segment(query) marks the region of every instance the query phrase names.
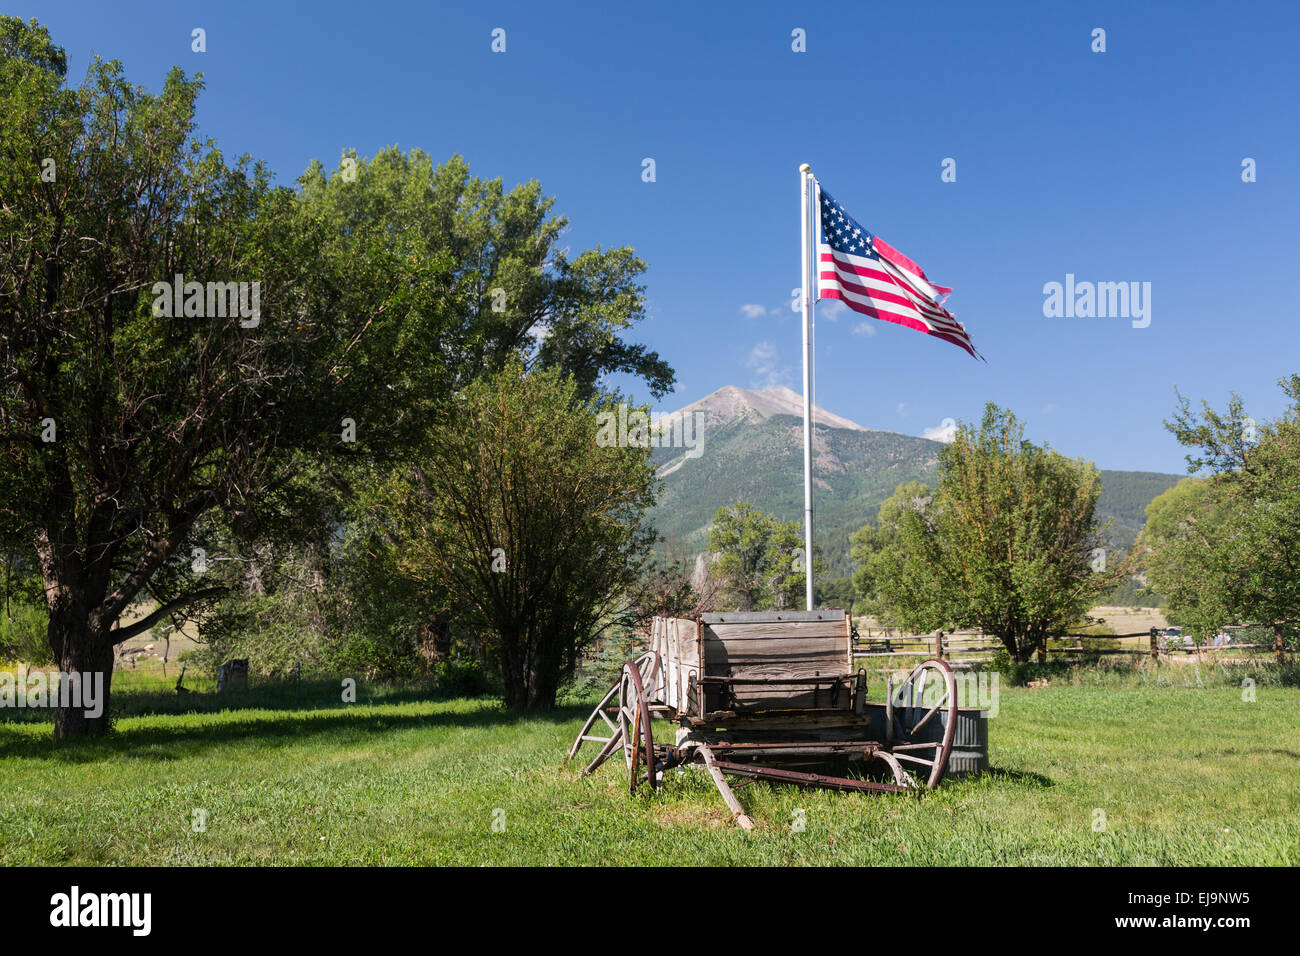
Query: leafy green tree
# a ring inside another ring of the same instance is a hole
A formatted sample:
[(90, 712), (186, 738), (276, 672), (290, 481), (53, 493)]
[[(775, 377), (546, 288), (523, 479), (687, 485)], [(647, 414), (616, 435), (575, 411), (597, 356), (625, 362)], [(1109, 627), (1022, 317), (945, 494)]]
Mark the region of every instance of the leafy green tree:
[(815, 592), (815, 599), (818, 607), (829, 608), (856, 609), (857, 599), (852, 577), (848, 576), (836, 578), (824, 578), (819, 576), (814, 578)]
[(405, 469), (395, 470), (378, 490), (375, 523), (388, 528), (389, 544), (399, 556), (401, 572), (416, 582), (455, 593), (466, 612), (465, 623), (488, 632), (504, 681), (506, 704), (513, 708), (552, 708), (560, 681), (572, 675), (580, 653), (612, 624), (626, 620), (630, 590), (645, 567), (656, 534), (643, 521), (653, 502), (655, 479), (647, 448), (598, 444), (598, 421), (578, 382), (556, 370), (525, 372), (518, 363), (467, 384), (431, 429), (426, 443)]
[[(323, 428), (356, 393), (341, 371), (341, 343), (356, 343), (366, 319), (333, 313), (303, 278), (317, 236), (286, 190), (271, 189), (267, 171), (245, 159), (228, 166), (214, 146), (193, 141), (193, 108), (201, 83), (173, 70), (156, 96), (128, 84), (116, 62), (95, 61), (82, 87), (65, 87), (61, 59), (39, 27), (0, 20), (0, 447), (0, 533), (35, 555), (49, 608), (48, 638), (61, 670), (104, 674), (108, 697), (114, 646), (221, 589), (187, 581), (184, 591), (166, 592), (154, 579), (167, 564), (184, 558), (198, 518), (217, 508), (253, 510), (284, 477), (294, 448), (320, 447)], [(154, 285), (179, 274), (198, 282), (246, 282), (243, 310), (231, 315), (233, 301), (187, 295), (182, 314), (170, 315)], [(104, 733), (112, 713), (106, 705), (102, 718), (87, 718), (79, 708), (56, 710), (56, 737)], [(158, 608), (130, 626), (117, 626), (128, 606), (151, 599)]]
[(1188, 477), (1151, 501), (1146, 509), (1148, 518), (1139, 540), (1149, 590), (1157, 590), (1165, 596), (1164, 612), (1170, 621), (1201, 637), (1214, 633), (1222, 624), (1235, 623), (1235, 615), (1224, 602), (1231, 583), (1231, 546), (1221, 547), (1236, 536), (1234, 515), (1227, 506), (1217, 482), (1209, 478)]
[(1097, 596), (1111, 590), (1127, 572), (1128, 558), (1106, 560), (1098, 547), (1104, 530), (1095, 524), (1095, 506), (1100, 489), (1098, 472), (1090, 463), (1069, 459), (1023, 440), (1023, 427), (1013, 415), (989, 402), (979, 432), (963, 423), (953, 442), (941, 451), (937, 486), (929, 496), (923, 486), (902, 486), (882, 508), (879, 526), (858, 535), (860, 588), (884, 610), (886, 618), (917, 630), (978, 625), (1001, 640), (1014, 660), (1025, 661), (1036, 648), (1042, 657), (1047, 638), (1083, 618)]
[[(742, 611), (796, 608), (802, 603), (805, 587), (805, 564), (802, 529), (798, 521), (783, 522), (771, 514), (759, 511), (746, 501), (719, 508), (709, 532), (709, 549), (713, 556), (709, 569), (721, 584), (720, 599)], [(823, 564), (814, 564), (814, 573), (825, 569)]]
[(767, 598), (766, 583), (766, 564), (771, 533), (771, 516), (756, 510), (747, 501), (731, 506), (722, 506), (718, 510), (709, 533), (709, 548), (714, 555), (709, 570), (722, 584), (721, 598), (743, 612), (761, 608)]
[(681, 560), (659, 559), (648, 564), (632, 592), (631, 613), (628, 619), (629, 625), (647, 634), (655, 617), (692, 618), (703, 611), (710, 610), (715, 596), (706, 580), (696, 583), (691, 572)]
[[(202, 570), (193, 553), (284, 539), (305, 549), (313, 574), (329, 572), (322, 529), (336, 528), (343, 515), (318, 520), (363, 462), (400, 463), (458, 387), (521, 354), (535, 366), (567, 369), (589, 390), (611, 371), (643, 376), (659, 393), (671, 387), (672, 371), (655, 355), (621, 337), (641, 315), (640, 262), (629, 250), (595, 251), (570, 260), (554, 246), (563, 221), (551, 217), (533, 184), (505, 195), (498, 184), (470, 180), (460, 160), (438, 170), (393, 152), (330, 177), (310, 169), (297, 190), (271, 187), (269, 171), (245, 157), (229, 165), (212, 143), (195, 141), (194, 106), (202, 83), (174, 68), (156, 96), (127, 83), (118, 62), (95, 61), (80, 88), (65, 85), (66, 58), (40, 26), (0, 17), (0, 448), (0, 543), (31, 557), (44, 580), (52, 654), (63, 671), (104, 672), (107, 696), (115, 646), (159, 623), (231, 595), (229, 583)], [(60, 708), (54, 724), (57, 737), (104, 733), (112, 711), (98, 719)], [(157, 286), (179, 276), (207, 286), (170, 316)], [(244, 283), (250, 314), (232, 315), (225, 284)], [(128, 626), (118, 626), (124, 611), (138, 603), (155, 609)]]
[[(274, 638), (291, 618), (303, 629), (302, 649), (317, 666), (376, 676), (399, 676), (465, 651), (486, 653), (474, 629), (456, 625), (461, 610), (451, 595), (427, 582), (416, 589), (396, 570), (397, 559), (371, 522), (371, 486), (402, 465), (449, 397), (481, 374), (519, 361), (532, 368), (561, 370), (574, 378), (584, 399), (607, 393), (598, 384), (611, 372), (639, 376), (657, 397), (672, 387), (673, 372), (659, 356), (623, 338), (644, 316), (644, 296), (637, 279), (646, 266), (627, 249), (589, 250), (572, 259), (555, 245), (566, 224), (534, 181), (505, 192), (500, 181), (473, 178), (459, 156), (436, 168), (425, 153), (388, 148), (369, 160), (345, 153), (332, 176), (316, 161), (300, 179), (300, 206), (326, 237), (316, 255), (324, 273), (346, 276), (329, 285), (340, 308), (376, 319), (366, 331), (371, 347), (349, 353), (346, 368), (350, 380), (367, 383), (371, 398), (351, 413), (369, 437), (323, 471), (303, 462), (285, 493), (295, 507), (241, 522), (243, 539), (260, 543), (287, 521), (299, 540), (311, 534), (311, 547), (285, 565), (312, 564), (318, 573), (331, 573), (329, 593), (298, 593), (300, 576), (288, 575), (273, 595), (235, 583), (206, 630), (216, 646), (261, 659), (260, 671), (280, 669), (292, 642)], [(343, 529), (340, 551), (325, 562), (326, 540), (337, 527)], [(301, 548), (297, 542), (277, 539), (277, 550)], [(274, 626), (265, 630), (250, 625), (262, 619)]]
[(1278, 382), (1292, 403), (1278, 420), (1259, 424), (1250, 419), (1235, 393), (1222, 413), (1203, 403), (1200, 415), (1192, 411), (1189, 400), (1181, 395), (1177, 414), (1165, 425), (1186, 448), (1189, 473), (1205, 477), (1187, 479), (1151, 503), (1142, 542), (1150, 549), (1146, 560), (1151, 587), (1168, 597), (1170, 615), (1204, 636), (1225, 624), (1257, 625), (1271, 629), (1279, 658), (1300, 632), (1300, 374)]
[(855, 610), (875, 617), (882, 622), (899, 623), (890, 620), (890, 604), (882, 590), (882, 582), (894, 582), (902, 576), (901, 562), (905, 556), (900, 539), (903, 514), (910, 512), (924, 512), (932, 497), (930, 489), (923, 483), (914, 481), (899, 484), (893, 494), (881, 504), (875, 525), (866, 524), (851, 536), (850, 556), (857, 566), (852, 579), (860, 603)]
[(607, 375), (621, 372), (642, 379), (656, 398), (673, 388), (674, 372), (657, 354), (624, 338), (626, 331), (644, 318), (644, 290), (638, 281), (647, 265), (627, 247), (588, 250), (572, 258), (558, 243), (569, 221), (551, 212), (554, 203), (534, 180), (506, 192), (500, 179), (484, 180), (470, 175), (467, 162), (458, 155), (436, 168), (426, 153), (388, 147), (369, 160), (346, 153), (332, 176), (315, 161), (299, 180), (304, 207), (328, 227), (332, 255), (365, 261), (370, 286), (405, 285), (407, 294), (398, 305), (406, 321), (392, 326), (390, 363), (426, 380), (417, 391), (433, 402), (448, 390), (461, 387), (484, 370), (499, 370), (515, 360), (530, 368), (557, 368), (574, 378), (584, 399), (595, 397)]

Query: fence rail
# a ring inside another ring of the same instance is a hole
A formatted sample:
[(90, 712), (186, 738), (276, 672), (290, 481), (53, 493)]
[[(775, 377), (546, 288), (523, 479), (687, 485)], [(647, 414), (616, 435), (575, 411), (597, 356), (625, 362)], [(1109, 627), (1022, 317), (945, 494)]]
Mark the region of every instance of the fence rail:
[[(870, 633), (877, 628), (867, 628), (867, 634), (854, 640), (854, 659), (914, 657), (936, 657), (956, 663), (971, 663), (990, 660), (993, 653), (1004, 648), (1001, 641), (980, 631), (938, 632), (927, 635), (884, 633), (877, 637)], [(1262, 643), (1200, 644), (1189, 647), (1160, 647), (1157, 636), (1148, 631), (1120, 634), (1092, 634), (1072, 633), (1054, 636), (1048, 642), (1075, 641), (1074, 646), (1050, 646), (1045, 649), (1046, 655), (1065, 655), (1095, 659), (1108, 656), (1151, 657), (1168, 656), (1177, 652), (1199, 655), (1248, 650), (1273, 649), (1273, 645)], [(1147, 637), (1152, 643), (1143, 647), (1084, 647), (1083, 640), (1115, 640)]]

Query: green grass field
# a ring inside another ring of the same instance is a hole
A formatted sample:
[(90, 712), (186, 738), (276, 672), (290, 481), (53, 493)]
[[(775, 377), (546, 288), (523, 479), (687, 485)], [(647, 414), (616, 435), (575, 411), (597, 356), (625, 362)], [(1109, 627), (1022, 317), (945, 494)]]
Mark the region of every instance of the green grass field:
[[(991, 773), (977, 780), (957, 781), (921, 798), (828, 793), (754, 783), (736, 792), (759, 828), (750, 835), (736, 829), (703, 772), (671, 773), (658, 797), (629, 798), (621, 758), (586, 779), (560, 766), (563, 754), (591, 704), (570, 706), (544, 717), (515, 718), (488, 700), (393, 700), (301, 710), (252, 709), (123, 717), (106, 740), (55, 746), (48, 723), (0, 723), (0, 862), (7, 864), (745, 864), (1300, 865), (1300, 690), (1262, 685), (1251, 703), (1229, 682), (1201, 688), (1180, 678), (1060, 683), (1039, 689), (1002, 688), (999, 715), (990, 722)], [(195, 810), (204, 812), (205, 832), (194, 832)]]

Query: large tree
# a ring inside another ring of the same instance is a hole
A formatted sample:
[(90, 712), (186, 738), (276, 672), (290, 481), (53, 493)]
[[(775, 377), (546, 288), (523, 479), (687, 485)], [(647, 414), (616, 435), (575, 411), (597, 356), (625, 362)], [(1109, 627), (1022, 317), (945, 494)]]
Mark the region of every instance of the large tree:
[(1127, 572), (1128, 556), (1105, 556), (1101, 548), (1103, 529), (1095, 523), (1095, 505), (1100, 490), (1099, 473), (1090, 463), (1068, 459), (1045, 447), (1026, 442), (1016, 417), (989, 402), (979, 430), (962, 423), (953, 442), (941, 451), (937, 487), (904, 485), (882, 506), (878, 526), (858, 533), (855, 540), (860, 586), (885, 617), (918, 630), (978, 625), (1001, 640), (1014, 660), (1026, 661), (1035, 649), (1043, 656), (1047, 639), (1081, 619), (1097, 597), (1109, 591)]
[[(581, 254), (571, 261), (554, 247), (562, 225), (532, 184), (505, 194), (498, 183), (471, 179), (458, 159), (435, 172), (423, 156), (386, 151), (378, 161), (343, 163), (332, 178), (313, 166), (296, 190), (271, 187), (269, 172), (245, 158), (229, 165), (211, 142), (194, 141), (194, 106), (202, 82), (173, 69), (156, 95), (128, 84), (118, 63), (95, 61), (80, 88), (66, 85), (64, 54), (38, 25), (0, 17), (0, 448), (0, 545), (30, 555), (44, 582), (50, 645), (62, 671), (110, 676), (114, 646), (181, 611), (226, 593), (191, 555), (233, 541), (290, 540), (320, 553), (325, 530), (347, 516), (329, 503), (363, 461), (400, 461), (450, 395), (476, 374), (520, 356), (536, 365), (565, 368), (590, 391), (611, 371), (640, 375), (657, 394), (671, 386), (672, 372), (656, 356), (620, 337), (642, 315), (641, 262), (626, 249)], [(58, 737), (105, 732), (110, 712), (93, 721), (74, 709), (56, 712)], [(183, 276), (181, 309), (155, 286)], [(138, 603), (155, 609), (129, 626), (118, 626), (124, 611)], [(336, 493), (314, 480), (320, 463)]]
[(560, 681), (572, 672), (582, 651), (611, 624), (625, 621), (656, 535), (643, 519), (653, 502), (655, 480), (648, 449), (598, 443), (599, 421), (577, 380), (554, 369), (527, 373), (514, 362), (501, 371), (472, 381), (449, 403), (410, 462), (380, 479), (369, 523), (385, 529), (401, 573), (434, 589), (454, 592), (465, 614), (461, 622), (487, 632), (504, 679), (506, 705), (514, 708), (545, 709), (553, 706)]
[(1300, 374), (1278, 383), (1292, 402), (1278, 420), (1257, 424), (1246, 413), (1241, 399), (1235, 394), (1221, 413), (1203, 403), (1199, 415), (1181, 395), (1176, 417), (1165, 424), (1188, 449), (1187, 462), (1192, 476), (1150, 503), (1142, 543), (1150, 550), (1146, 557), (1150, 587), (1167, 597), (1170, 617), (1205, 636), (1225, 624), (1256, 625), (1271, 629), (1278, 658), (1300, 632)]
[[(153, 592), (154, 576), (179, 553), (200, 516), (216, 507), (238, 508), (281, 480), (288, 449), (321, 443), (322, 424), (352, 394), (338, 342), (352, 337), (353, 326), (321, 304), (302, 280), (299, 258), (314, 249), (311, 225), (295, 214), (292, 194), (270, 188), (265, 170), (244, 160), (231, 167), (212, 145), (193, 142), (193, 107), (201, 83), (173, 70), (156, 96), (129, 85), (116, 62), (95, 61), (82, 87), (67, 88), (55, 49), (42, 29), (7, 18), (0, 27), (0, 431), (3, 530), (11, 544), (34, 550), (49, 605), (49, 642), (61, 671), (103, 675), (108, 696), (114, 646), (217, 589), (200, 585), (170, 595)], [(104, 732), (108, 708), (94, 720), (76, 708), (56, 711), (57, 737)], [(180, 310), (154, 287), (181, 274), (183, 282), (220, 283), (217, 293), (185, 294)], [(133, 625), (118, 627), (123, 611), (144, 598), (160, 606)], [(232, 300), (224, 283), (246, 283)], [(242, 290), (247, 309), (231, 314)]]

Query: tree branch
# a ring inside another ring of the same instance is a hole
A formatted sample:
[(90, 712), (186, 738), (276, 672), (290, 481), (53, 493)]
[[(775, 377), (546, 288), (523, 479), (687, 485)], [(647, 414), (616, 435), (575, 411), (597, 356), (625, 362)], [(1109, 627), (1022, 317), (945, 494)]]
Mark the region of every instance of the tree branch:
[(148, 630), (162, 618), (178, 608), (205, 598), (229, 592), (229, 588), (225, 586), (213, 586), (177, 598), (161, 606), (142, 619), (113, 632), (113, 644), (119, 644)]

